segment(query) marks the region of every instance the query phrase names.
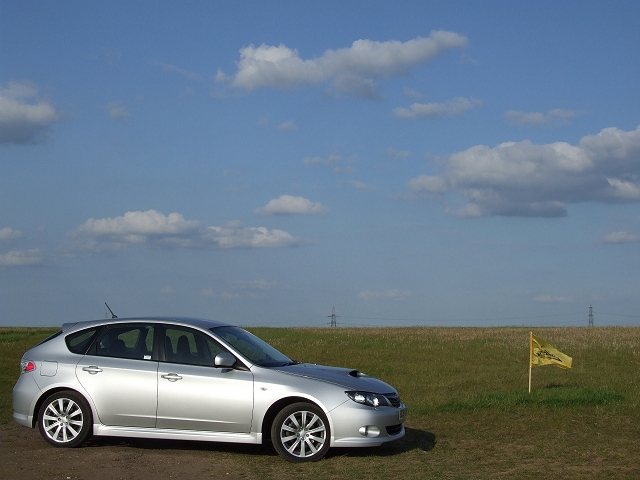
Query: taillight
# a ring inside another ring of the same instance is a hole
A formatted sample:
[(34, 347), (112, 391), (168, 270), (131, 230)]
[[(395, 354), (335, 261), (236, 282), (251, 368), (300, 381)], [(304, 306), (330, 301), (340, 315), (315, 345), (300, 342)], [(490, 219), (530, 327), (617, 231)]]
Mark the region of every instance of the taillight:
[(21, 364), (21, 373), (25, 373), (30, 372), (36, 369), (36, 365), (35, 362), (31, 361), (22, 361)]

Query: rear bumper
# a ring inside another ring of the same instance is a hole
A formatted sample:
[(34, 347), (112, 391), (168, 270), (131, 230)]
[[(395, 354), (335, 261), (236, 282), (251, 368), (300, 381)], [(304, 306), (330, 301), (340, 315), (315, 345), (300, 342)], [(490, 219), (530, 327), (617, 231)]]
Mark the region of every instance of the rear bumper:
[(34, 424), (34, 409), (41, 392), (32, 375), (27, 373), (21, 375), (14, 387), (12, 395), (13, 417), (14, 421), (21, 425), (33, 428)]
[(13, 414), (13, 418), (15, 422), (21, 425), (31, 428), (33, 428), (33, 416), (29, 415), (25, 415), (14, 412)]

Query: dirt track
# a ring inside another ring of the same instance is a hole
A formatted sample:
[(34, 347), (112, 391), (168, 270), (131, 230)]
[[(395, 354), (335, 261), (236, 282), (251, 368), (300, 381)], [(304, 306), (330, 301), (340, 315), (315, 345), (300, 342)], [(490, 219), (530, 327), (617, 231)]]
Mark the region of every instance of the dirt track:
[(93, 438), (78, 448), (54, 448), (42, 439), (38, 429), (30, 429), (11, 422), (0, 426), (0, 480), (29, 479), (97, 480), (136, 479), (183, 479), (244, 480), (256, 478), (353, 478), (353, 467), (364, 459), (368, 463), (374, 458), (378, 462), (385, 462), (385, 457), (395, 457), (409, 451), (429, 451), (435, 447), (435, 436), (431, 433), (407, 427), (407, 434), (404, 438), (381, 447), (363, 448), (332, 448), (321, 464), (292, 464), (281, 459), (271, 446), (266, 446), (184, 441), (169, 441), (104, 437)]
[(242, 446), (201, 442), (185, 442), (134, 440), (111, 438), (94, 439), (81, 448), (67, 449), (55, 449), (42, 439), (38, 430), (10, 423), (0, 426), (0, 478), (5, 480), (22, 479), (60, 479), (64, 480), (150, 479), (200, 478), (234, 480), (245, 478), (227, 472), (237, 469), (234, 451), (252, 455), (276, 456), (275, 451), (257, 446)]

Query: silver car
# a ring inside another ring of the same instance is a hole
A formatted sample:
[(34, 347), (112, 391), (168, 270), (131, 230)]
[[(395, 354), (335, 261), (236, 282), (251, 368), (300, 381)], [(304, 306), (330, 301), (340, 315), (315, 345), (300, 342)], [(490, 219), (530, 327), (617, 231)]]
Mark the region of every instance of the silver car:
[(21, 375), (13, 390), (13, 418), (17, 423), (33, 428), (37, 424), (44, 439), (55, 447), (74, 447), (84, 442), (90, 435), (145, 438), (176, 439), (259, 444), (270, 440), (278, 453), (291, 462), (317, 461), (332, 447), (354, 447), (375, 446), (403, 437), (407, 411), (395, 389), (386, 383), (355, 370), (295, 362), (249, 332), (229, 324), (198, 319), (172, 318), (132, 318), (103, 320), (63, 324), (61, 330), (25, 353), (21, 361)]

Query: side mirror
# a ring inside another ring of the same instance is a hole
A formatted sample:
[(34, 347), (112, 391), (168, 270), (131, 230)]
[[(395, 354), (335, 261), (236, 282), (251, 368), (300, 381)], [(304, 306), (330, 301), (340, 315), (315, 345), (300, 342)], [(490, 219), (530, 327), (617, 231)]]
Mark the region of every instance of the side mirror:
[(231, 354), (227, 352), (224, 352), (216, 355), (214, 362), (216, 367), (229, 368), (233, 367), (237, 359)]

